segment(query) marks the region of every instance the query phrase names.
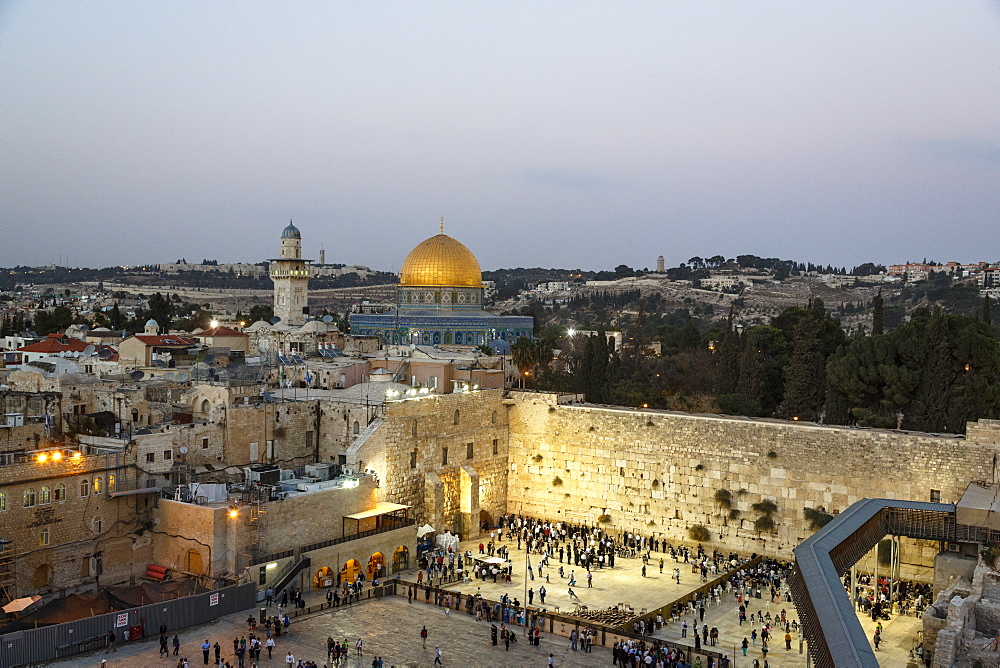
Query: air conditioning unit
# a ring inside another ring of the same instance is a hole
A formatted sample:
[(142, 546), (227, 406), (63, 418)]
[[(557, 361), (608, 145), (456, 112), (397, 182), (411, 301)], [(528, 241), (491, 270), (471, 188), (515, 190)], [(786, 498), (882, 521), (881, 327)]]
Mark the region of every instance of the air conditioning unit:
[(335, 465), (328, 463), (305, 465), (305, 475), (323, 481), (330, 480)]

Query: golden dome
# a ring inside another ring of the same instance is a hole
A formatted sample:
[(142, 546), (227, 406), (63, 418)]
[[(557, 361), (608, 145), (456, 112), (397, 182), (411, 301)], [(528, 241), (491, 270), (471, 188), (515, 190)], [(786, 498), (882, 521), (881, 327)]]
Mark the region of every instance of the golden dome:
[(453, 286), (482, 288), (481, 270), (478, 261), (469, 249), (460, 242), (444, 234), (440, 233), (422, 242), (413, 249), (402, 264), (400, 286)]

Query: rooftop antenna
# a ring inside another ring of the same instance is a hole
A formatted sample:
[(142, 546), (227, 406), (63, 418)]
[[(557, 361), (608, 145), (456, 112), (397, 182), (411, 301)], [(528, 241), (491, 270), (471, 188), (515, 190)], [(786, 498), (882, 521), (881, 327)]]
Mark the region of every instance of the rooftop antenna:
[(444, 235), (444, 217), (441, 217), (439, 226), (440, 234)]

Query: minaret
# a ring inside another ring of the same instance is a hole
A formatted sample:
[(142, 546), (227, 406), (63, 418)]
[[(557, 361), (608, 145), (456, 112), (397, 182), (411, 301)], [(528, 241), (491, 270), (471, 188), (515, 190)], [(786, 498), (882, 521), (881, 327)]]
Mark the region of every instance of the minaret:
[(310, 276), (309, 260), (302, 259), (300, 232), (291, 221), (281, 234), (280, 258), (270, 260), (270, 277), (274, 284), (274, 312), (281, 322), (295, 326), (304, 324), (308, 309), (308, 283)]
[(661, 255), (657, 257), (656, 265), (656, 269), (657, 273), (665, 273), (665, 258)]

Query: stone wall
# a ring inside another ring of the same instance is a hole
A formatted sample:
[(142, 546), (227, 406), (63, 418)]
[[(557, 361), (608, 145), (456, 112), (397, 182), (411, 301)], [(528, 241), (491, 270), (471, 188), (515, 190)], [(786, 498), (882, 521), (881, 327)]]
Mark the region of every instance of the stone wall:
[[(687, 540), (689, 527), (700, 523), (711, 531), (711, 542), (739, 550), (788, 557), (795, 546), (812, 533), (802, 514), (805, 508), (821, 508), (834, 515), (865, 496), (929, 501), (933, 490), (942, 502), (958, 502), (970, 480), (990, 480), (998, 430), (985, 420), (970, 430), (970, 438), (804, 424), (775, 420), (674, 413), (588, 405), (559, 405), (557, 395), (514, 392), (509, 412), (510, 468), (507, 499), (510, 512), (591, 524), (604, 514), (614, 529), (660, 534), (673, 541)], [(921, 568), (932, 566), (937, 545), (903, 541), (903, 576), (928, 576)], [(750, 507), (763, 499), (777, 504), (776, 530), (758, 535), (753, 524), (758, 515)], [(728, 490), (740, 518), (732, 519), (715, 497), (717, 490)]]
[(415, 506), (411, 515), (441, 531), (449, 529), (470, 537), (478, 535), (481, 519), (493, 519), (507, 510), (507, 417), (501, 390), (484, 390), (468, 393), (435, 395), (409, 400), (387, 403), (383, 418), (352, 445), (348, 452), (348, 465), (358, 468), (374, 470), (381, 480), (379, 500)]

